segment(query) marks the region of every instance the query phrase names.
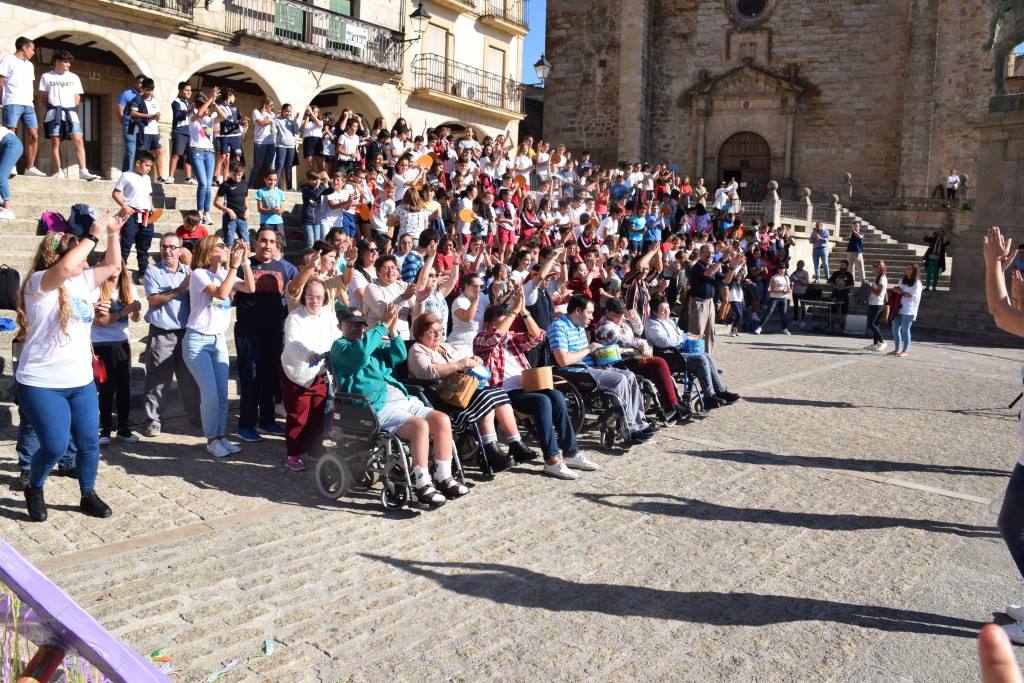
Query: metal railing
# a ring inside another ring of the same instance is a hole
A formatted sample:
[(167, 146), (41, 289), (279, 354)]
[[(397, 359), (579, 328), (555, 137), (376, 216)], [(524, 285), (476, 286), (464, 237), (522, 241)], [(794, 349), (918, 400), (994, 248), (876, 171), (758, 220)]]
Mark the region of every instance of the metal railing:
[(527, 0), (482, 0), (481, 14), (484, 16), (494, 16), (529, 29), (527, 18)]
[(389, 29), (295, 0), (227, 0), (227, 29), (230, 33), (249, 35), (273, 42), (377, 68), (394, 73), (402, 73), (403, 44), (401, 34)]
[(484, 71), (446, 58), (439, 55), (429, 54), (416, 57), (412, 63), (413, 88), (424, 89), (456, 97), (490, 107), (523, 114), (524, 109), (523, 84), (505, 76)]
[(192, 17), (197, 0), (115, 0), (120, 4), (140, 7), (161, 9), (177, 15), (190, 18)]
[(800, 202), (789, 200), (781, 200), (781, 216), (788, 218), (795, 218), (806, 219), (806, 205)]

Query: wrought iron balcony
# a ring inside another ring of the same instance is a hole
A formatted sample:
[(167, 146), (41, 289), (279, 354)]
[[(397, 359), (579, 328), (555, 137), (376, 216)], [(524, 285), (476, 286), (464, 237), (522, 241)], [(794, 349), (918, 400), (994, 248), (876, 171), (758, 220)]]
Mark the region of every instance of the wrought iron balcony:
[(481, 22), (486, 23), (491, 23), (502, 29), (512, 33), (525, 35), (529, 28), (527, 17), (527, 0), (480, 0)]
[(169, 19), (180, 21), (191, 20), (197, 0), (106, 0), (108, 3), (137, 9), (152, 17)]
[(247, 36), (364, 65), (397, 74), (402, 72), (403, 36), (398, 32), (325, 9), (312, 6), (296, 0), (227, 0), (227, 30), (239, 36)]
[(434, 95), (446, 100), (460, 100), (517, 114), (524, 114), (523, 84), (505, 76), (488, 72), (433, 54), (417, 56), (412, 63), (413, 87), (418, 94)]

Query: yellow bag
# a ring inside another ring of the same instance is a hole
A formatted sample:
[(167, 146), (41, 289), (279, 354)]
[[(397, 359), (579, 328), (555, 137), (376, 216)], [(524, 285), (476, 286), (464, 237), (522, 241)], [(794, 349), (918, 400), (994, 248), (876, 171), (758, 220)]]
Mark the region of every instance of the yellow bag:
[(479, 385), (479, 380), (466, 374), (456, 373), (444, 379), (438, 391), (439, 396), (445, 403), (460, 408), (466, 408), (470, 402)]

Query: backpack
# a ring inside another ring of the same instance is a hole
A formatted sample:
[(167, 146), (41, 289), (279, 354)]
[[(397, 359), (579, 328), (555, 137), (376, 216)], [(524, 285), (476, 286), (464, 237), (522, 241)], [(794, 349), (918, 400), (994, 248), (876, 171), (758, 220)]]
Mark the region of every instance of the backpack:
[(68, 221), (69, 231), (76, 236), (81, 237), (90, 231), (95, 219), (95, 211), (86, 204), (80, 203), (72, 205)]
[(41, 214), (37, 227), (37, 231), (47, 234), (62, 233), (70, 232), (70, 228), (66, 220), (62, 214), (55, 211), (46, 211)]
[(6, 309), (13, 310), (17, 309), (21, 277), (19, 271), (4, 264), (0, 266), (0, 309)]

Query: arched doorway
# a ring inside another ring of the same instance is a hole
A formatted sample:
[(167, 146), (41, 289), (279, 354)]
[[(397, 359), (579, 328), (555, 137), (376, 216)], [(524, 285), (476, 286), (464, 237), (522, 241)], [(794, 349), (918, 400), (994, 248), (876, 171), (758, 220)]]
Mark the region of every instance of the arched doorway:
[(740, 184), (740, 197), (745, 200), (749, 199), (760, 200), (765, 186), (771, 178), (771, 151), (767, 142), (758, 134), (751, 132), (740, 132), (729, 137), (720, 148), (718, 165), (719, 179), (728, 182), (735, 178)]

